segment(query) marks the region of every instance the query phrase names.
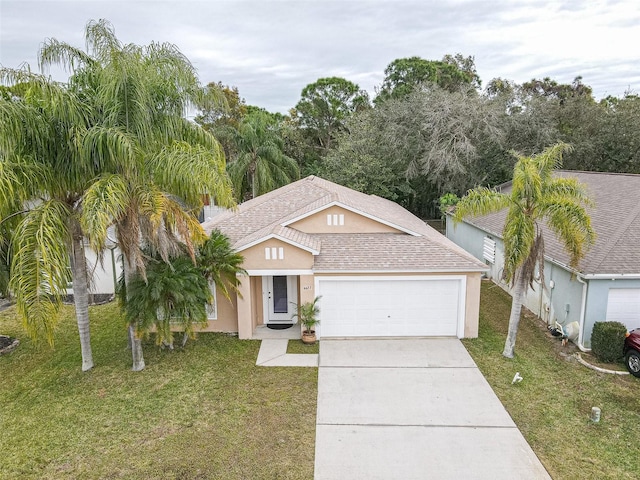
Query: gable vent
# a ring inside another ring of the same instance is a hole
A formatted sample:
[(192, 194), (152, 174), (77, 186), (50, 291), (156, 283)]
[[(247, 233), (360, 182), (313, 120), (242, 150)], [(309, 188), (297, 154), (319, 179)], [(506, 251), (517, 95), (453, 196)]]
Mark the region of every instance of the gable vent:
[(332, 226), (343, 226), (344, 224), (344, 214), (327, 214), (327, 225)]
[(488, 236), (484, 238), (483, 249), (483, 258), (489, 262), (489, 263), (494, 264), (495, 262), (496, 242)]

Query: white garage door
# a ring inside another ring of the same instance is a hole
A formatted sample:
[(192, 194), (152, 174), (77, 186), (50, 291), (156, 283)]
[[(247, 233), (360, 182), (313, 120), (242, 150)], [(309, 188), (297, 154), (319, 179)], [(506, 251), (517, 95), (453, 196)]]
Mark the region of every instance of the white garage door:
[(389, 336), (462, 336), (464, 312), (463, 278), (459, 277), (370, 277), (366, 278), (360, 277), (338, 278), (318, 278), (317, 293), (322, 296), (320, 303), (320, 320), (319, 331), (321, 336), (330, 337)]
[(640, 289), (609, 289), (606, 321), (617, 321), (623, 323), (629, 330), (640, 327)]

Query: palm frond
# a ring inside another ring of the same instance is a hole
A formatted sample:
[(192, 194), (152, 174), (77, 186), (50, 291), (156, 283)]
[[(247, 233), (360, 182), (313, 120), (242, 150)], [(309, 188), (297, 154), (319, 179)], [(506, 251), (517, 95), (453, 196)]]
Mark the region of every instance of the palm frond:
[(552, 200), (559, 198), (570, 199), (585, 206), (594, 206), (587, 190), (586, 186), (575, 178), (554, 178), (544, 184), (543, 195), (544, 203), (552, 204)]
[(202, 206), (202, 194), (208, 194), (215, 199), (216, 205), (224, 207), (230, 207), (234, 206), (231, 181), (226, 173), (224, 156), (220, 150), (214, 152), (199, 145), (190, 145), (185, 142), (180, 142), (164, 148), (156, 155), (149, 159), (148, 166), (157, 184), (167, 191), (180, 197), (192, 208), (199, 210)]
[(219, 291), (230, 301), (232, 292), (239, 294), (240, 281), (237, 275), (247, 275), (246, 271), (241, 267), (244, 260), (243, 256), (232, 249), (228, 238), (218, 230), (213, 230), (206, 241), (199, 247), (197, 258), (197, 264), (205, 278), (216, 286)]
[(17, 308), (28, 333), (35, 338), (44, 333), (49, 342), (53, 343), (53, 330), (58, 319), (58, 313), (61, 303), (61, 296), (65, 294), (70, 279), (69, 258), (69, 234), (67, 222), (71, 213), (64, 204), (55, 200), (49, 200), (33, 208), (17, 226), (13, 239), (13, 254), (10, 286), (16, 297)]
[(516, 206), (512, 206), (508, 211), (503, 232), (504, 246), (505, 250), (504, 253), (505, 257), (504, 262), (503, 279), (512, 282), (514, 281), (517, 270), (524, 262), (528, 257), (535, 242), (536, 228), (535, 222), (531, 215), (523, 214), (522, 210)]
[(560, 196), (555, 196), (548, 199), (544, 209), (545, 217), (549, 226), (561, 240), (570, 257), (570, 267), (577, 268), (580, 259), (584, 254), (585, 249), (595, 242), (595, 233), (591, 226), (590, 217), (582, 206), (571, 198), (564, 198)]
[(148, 267), (146, 280), (139, 276), (133, 278), (128, 287), (128, 297), (125, 303), (125, 316), (128, 322), (134, 326), (139, 334), (147, 333), (155, 326), (157, 344), (173, 343), (172, 326), (180, 326), (189, 337), (194, 335), (193, 324), (205, 325), (207, 320), (206, 305), (210, 302), (212, 297), (207, 280), (187, 257), (178, 257), (167, 263), (160, 261), (152, 261)]
[(123, 217), (126, 213), (131, 201), (129, 186), (121, 175), (105, 174), (98, 178), (85, 192), (82, 203), (81, 226), (89, 240), (91, 248), (97, 252), (102, 252), (106, 246), (107, 234), (107, 229)]
[(468, 216), (473, 216), (484, 215), (502, 210), (504, 208), (511, 205), (511, 200), (509, 196), (486, 187), (478, 187), (469, 191), (456, 205), (453, 217), (455, 222), (460, 222), (464, 218)]

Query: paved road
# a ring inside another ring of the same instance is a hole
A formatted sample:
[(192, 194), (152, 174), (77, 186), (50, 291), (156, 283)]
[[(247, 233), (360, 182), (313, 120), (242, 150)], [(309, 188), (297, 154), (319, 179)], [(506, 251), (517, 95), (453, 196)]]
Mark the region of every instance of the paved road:
[(413, 339), (321, 340), (320, 347), (315, 465), (315, 480), (385, 479), (550, 479), (545, 470), (459, 340), (451, 338)]

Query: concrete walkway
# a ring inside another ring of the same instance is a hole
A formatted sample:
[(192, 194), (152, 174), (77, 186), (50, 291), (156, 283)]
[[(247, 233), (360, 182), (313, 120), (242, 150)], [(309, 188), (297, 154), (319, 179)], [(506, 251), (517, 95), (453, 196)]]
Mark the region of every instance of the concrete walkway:
[(547, 473), (459, 340), (452, 338), (427, 339), (322, 340), (320, 348), (315, 461), (315, 479), (463, 479), (550, 479)]
[(261, 345), (256, 363), (257, 366), (274, 367), (279, 367), (283, 366), (290, 367), (318, 367), (318, 354), (286, 354), (289, 339), (262, 339)]

